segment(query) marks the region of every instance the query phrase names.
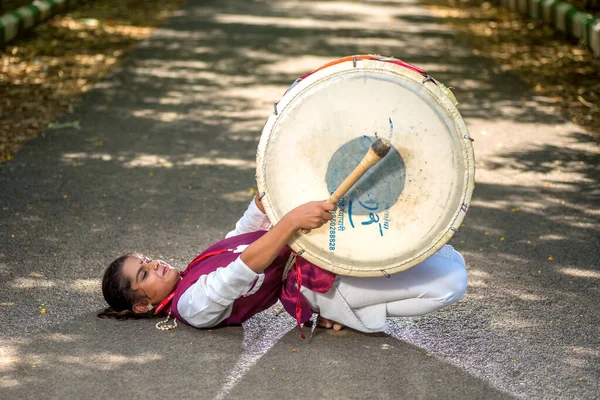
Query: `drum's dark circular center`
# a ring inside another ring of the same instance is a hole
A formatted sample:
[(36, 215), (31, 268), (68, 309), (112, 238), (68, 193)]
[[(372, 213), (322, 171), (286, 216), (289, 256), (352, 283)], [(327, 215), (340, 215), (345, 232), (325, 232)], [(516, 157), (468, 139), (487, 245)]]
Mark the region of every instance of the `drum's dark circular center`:
[[(338, 204), (338, 207), (346, 211), (351, 209), (352, 214), (361, 215), (368, 215), (386, 210), (396, 203), (404, 187), (406, 174), (404, 162), (398, 151), (392, 146), (388, 154), (377, 164), (367, 171), (347, 193)], [(346, 177), (350, 174), (363, 158), (368, 151), (372, 143), (377, 140), (377, 136), (363, 136), (354, 139), (342, 145), (334, 154), (329, 163), (326, 175), (326, 181), (329, 192), (333, 193)]]

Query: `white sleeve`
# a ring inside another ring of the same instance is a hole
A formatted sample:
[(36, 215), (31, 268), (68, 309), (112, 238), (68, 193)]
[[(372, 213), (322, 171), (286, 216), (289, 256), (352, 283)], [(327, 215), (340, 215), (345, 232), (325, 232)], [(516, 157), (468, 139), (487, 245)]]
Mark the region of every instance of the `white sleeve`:
[(255, 232), (261, 230), (267, 230), (270, 228), (271, 224), (267, 216), (263, 214), (253, 200), (244, 214), (238, 221), (234, 230), (229, 232), (226, 236), (226, 238), (246, 233)]
[(216, 326), (225, 319), (230, 316), (233, 303), (238, 298), (256, 293), (264, 280), (264, 274), (258, 274), (251, 270), (239, 257), (226, 267), (221, 267), (209, 274), (201, 276), (198, 281), (188, 288), (180, 298), (177, 304), (178, 313), (191, 325), (200, 328), (204, 328)]

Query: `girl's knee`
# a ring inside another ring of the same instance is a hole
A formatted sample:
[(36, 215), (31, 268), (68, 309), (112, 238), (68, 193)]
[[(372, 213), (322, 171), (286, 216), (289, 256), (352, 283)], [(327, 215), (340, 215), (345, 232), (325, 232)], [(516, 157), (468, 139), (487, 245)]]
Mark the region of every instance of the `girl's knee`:
[(452, 304), (460, 300), (464, 295), (467, 289), (468, 281), (468, 275), (464, 259), (460, 254), (452, 249), (452, 254), (439, 261), (440, 263), (438, 266), (442, 272), (443, 276), (443, 283), (439, 289), (444, 293), (441, 297), (443, 298), (445, 303)]
[(453, 287), (455, 301), (460, 300), (464, 295), (467, 289), (468, 283), (468, 275), (464, 261), (462, 263), (454, 262), (456, 270), (454, 276), (454, 289)]
[(459, 301), (464, 295), (467, 289), (468, 283), (468, 275), (464, 259), (460, 253), (453, 251), (453, 256), (451, 260), (448, 260), (445, 269), (447, 273), (447, 279), (446, 281), (448, 285), (447, 290), (452, 293), (451, 298), (452, 303)]

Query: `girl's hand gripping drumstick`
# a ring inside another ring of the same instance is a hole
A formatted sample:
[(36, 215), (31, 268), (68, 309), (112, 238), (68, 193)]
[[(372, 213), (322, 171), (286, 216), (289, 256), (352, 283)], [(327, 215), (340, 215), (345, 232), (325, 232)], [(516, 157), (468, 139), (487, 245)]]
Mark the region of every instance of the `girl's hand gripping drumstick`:
[[(387, 155), (391, 148), (391, 145), (390, 141), (384, 138), (379, 138), (372, 144), (367, 153), (356, 167), (339, 186), (329, 198), (327, 201), (332, 204), (336, 204), (365, 173)], [(303, 228), (302, 232), (306, 234), (311, 231)]]

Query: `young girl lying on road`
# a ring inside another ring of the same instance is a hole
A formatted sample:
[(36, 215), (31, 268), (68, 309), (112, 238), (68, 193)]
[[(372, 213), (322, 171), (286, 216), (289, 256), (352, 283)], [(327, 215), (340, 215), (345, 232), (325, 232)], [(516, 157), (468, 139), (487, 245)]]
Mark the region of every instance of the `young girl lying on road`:
[(331, 212), (336, 207), (324, 201), (306, 203), (291, 211), (269, 230), (270, 223), (259, 200), (255, 198), (237, 224), (235, 229), (227, 234), (225, 239), (214, 244), (192, 261), (183, 273), (161, 260), (151, 260), (139, 254), (131, 253), (116, 259), (106, 270), (102, 284), (103, 295), (110, 307), (99, 313), (98, 317), (131, 318), (147, 318), (166, 314), (193, 327), (204, 328), (238, 325), (281, 300), (285, 310), (296, 319), (299, 325), (309, 321), (313, 313), (319, 313), (319, 325), (338, 330), (344, 325), (363, 332), (374, 332), (386, 330), (386, 317), (417, 316), (441, 309), (458, 301), (463, 295), (467, 286), (467, 274), (463, 257), (450, 246), (445, 246), (424, 262), (388, 278), (363, 278), (339, 276), (319, 268), (294, 254), (286, 244), (298, 229), (316, 229), (333, 218)]

